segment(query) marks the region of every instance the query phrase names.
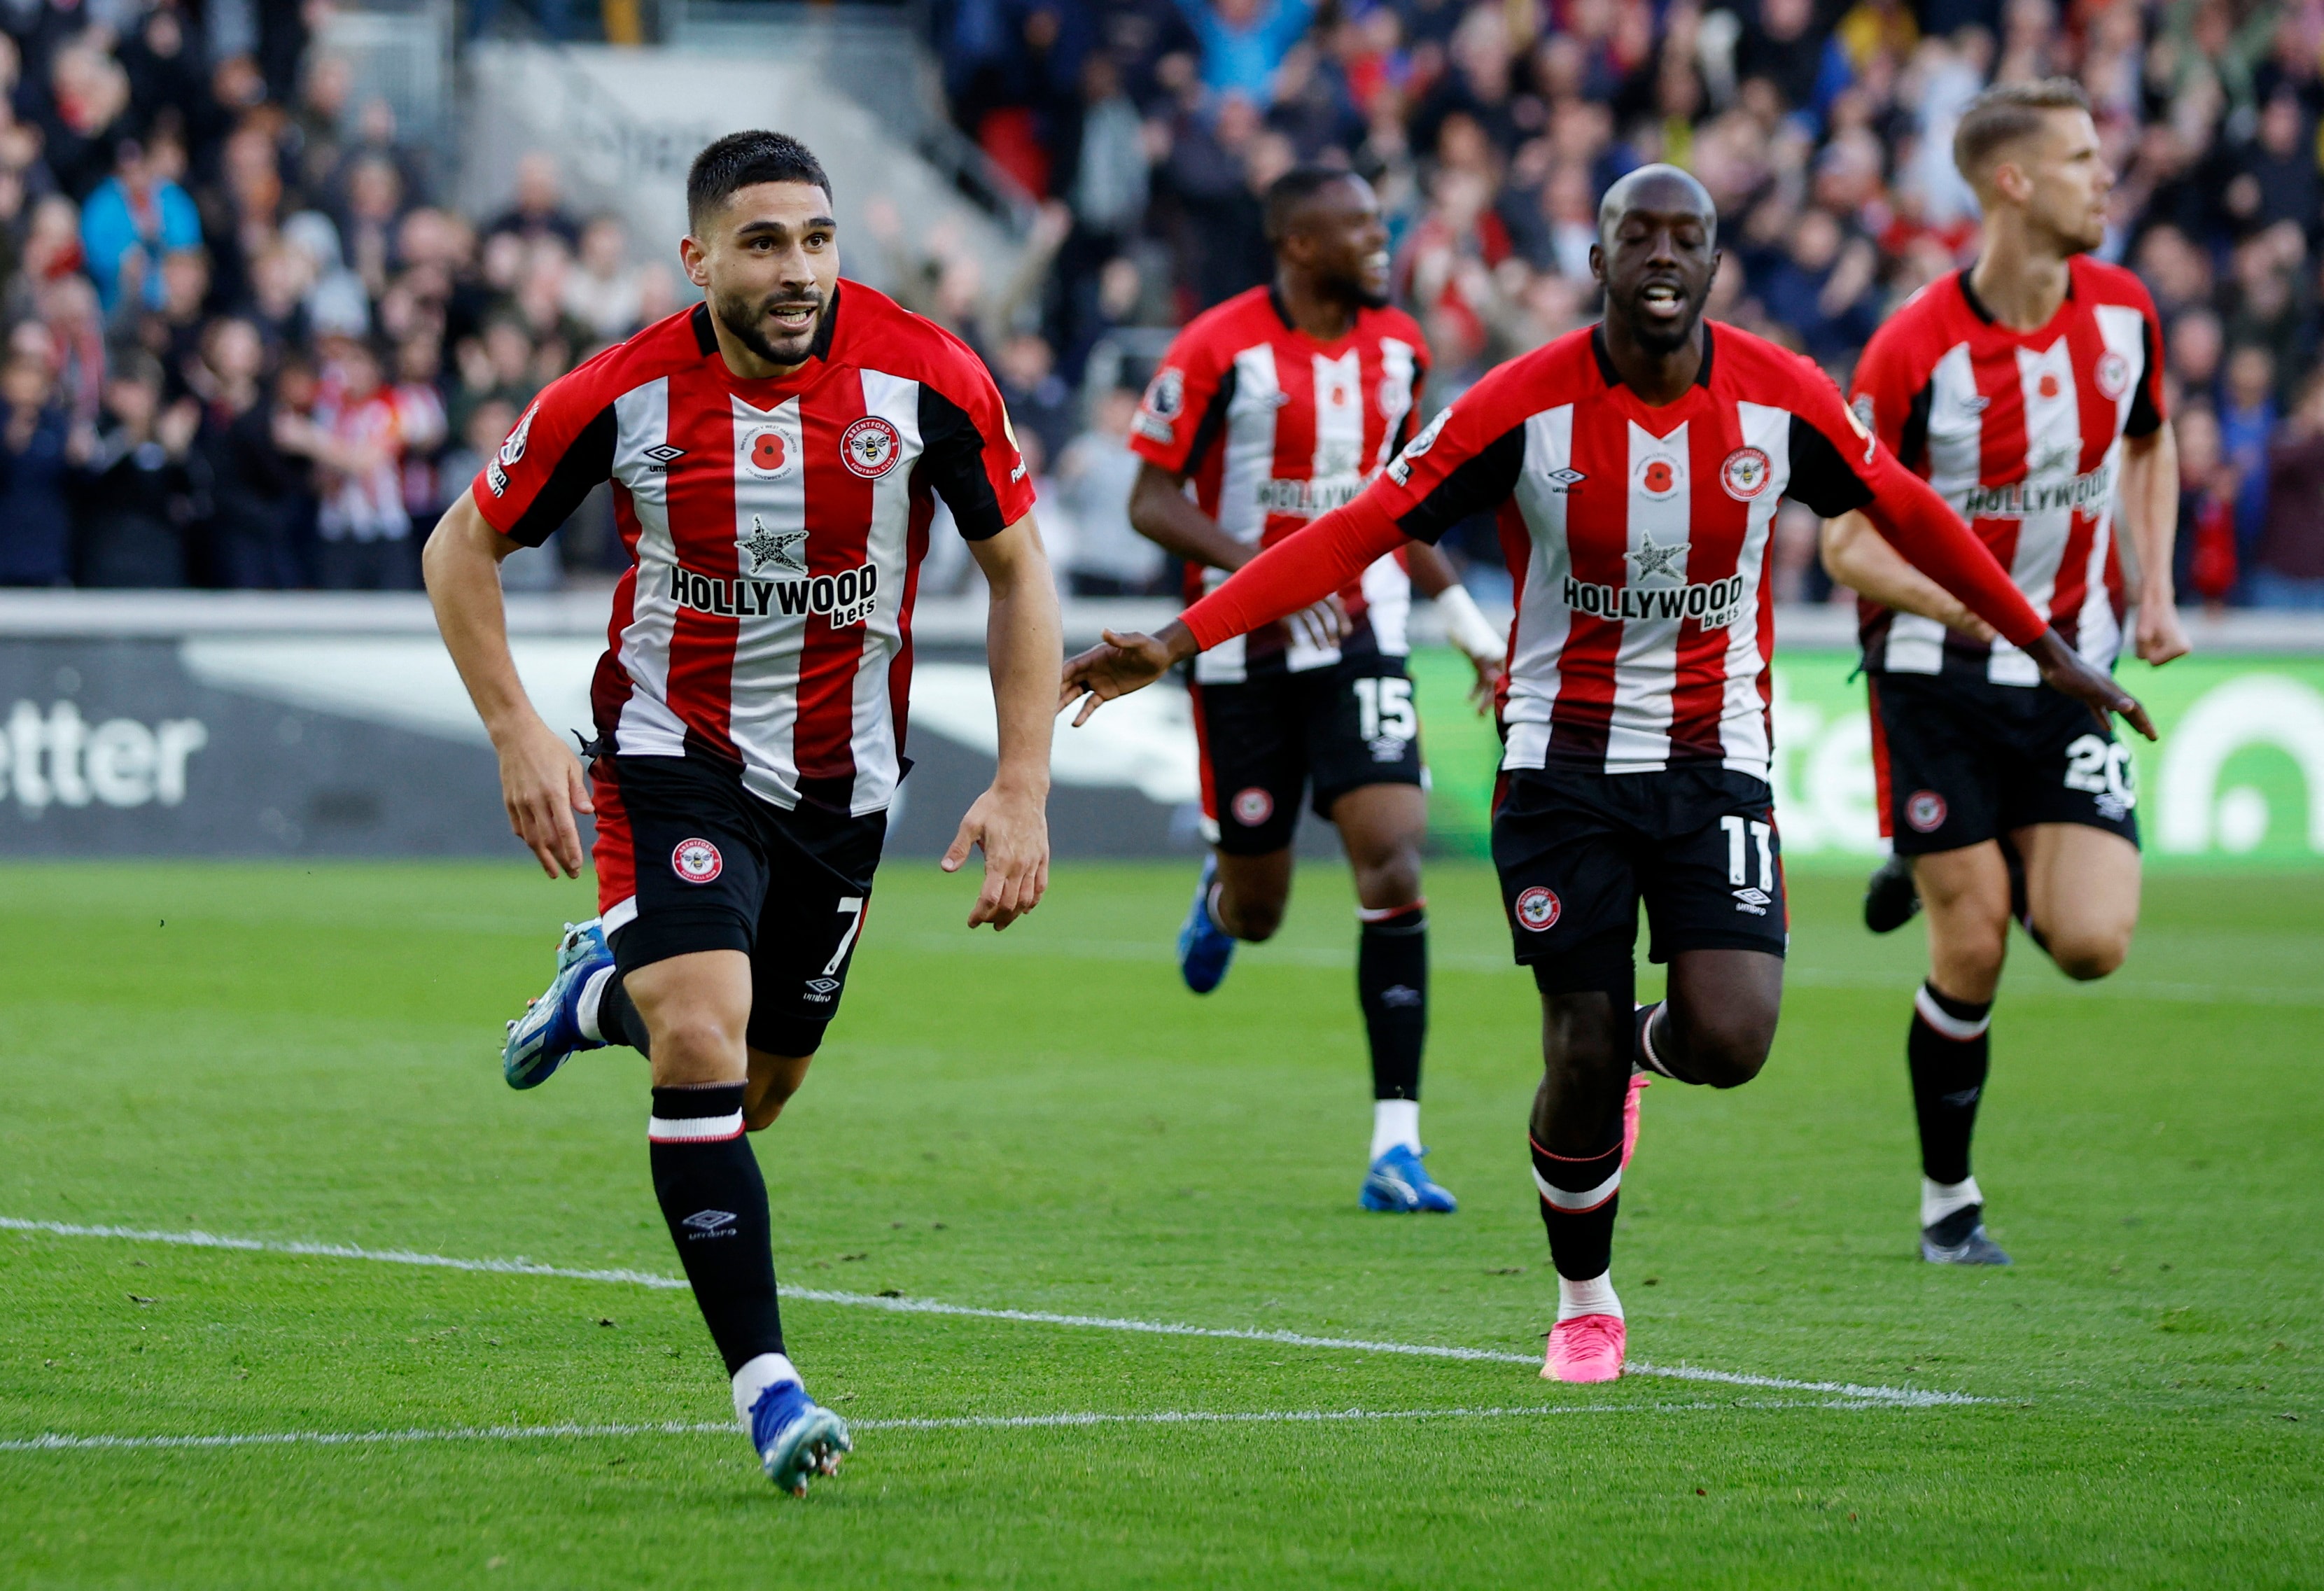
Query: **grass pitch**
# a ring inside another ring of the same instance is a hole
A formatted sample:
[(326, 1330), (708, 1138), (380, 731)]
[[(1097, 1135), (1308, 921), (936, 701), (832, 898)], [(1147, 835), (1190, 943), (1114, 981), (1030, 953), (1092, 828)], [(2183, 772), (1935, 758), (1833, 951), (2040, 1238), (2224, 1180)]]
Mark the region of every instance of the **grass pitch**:
[[(1782, 1035), (1766, 1077), (1729, 1095), (1656, 1086), (1626, 1194), (1615, 1263), (1640, 1362), (1886, 1390), (1871, 1396), (1641, 1375), (1600, 1390), (1549, 1387), (1526, 1365), (788, 1300), (792, 1347), (816, 1393), (860, 1424), (856, 1458), (803, 1504), (770, 1490), (726, 1420), (725, 1384), (686, 1294), (663, 1286), (14, 1229), (0, 1241), (0, 1585), (60, 1586), (2314, 1586), (2323, 1580), (2324, 1099), (2318, 1080), (2324, 890), (2306, 878), (2157, 880), (2131, 966), (2096, 990), (2066, 986), (2019, 942), (2001, 1003), (1978, 1166), (2013, 1270), (1943, 1272), (1912, 1258), (1916, 1173), (1901, 1053), (1918, 930), (1877, 943), (1855, 927), (1853, 876), (1794, 878), (1796, 934)], [(1442, 865), (1430, 877), (1437, 961), (1425, 1121), (1434, 1170), (1465, 1202), (1452, 1219), (1367, 1217), (1355, 1207), (1369, 1116), (1344, 878), (1305, 869), (1286, 932), (1203, 1001), (1178, 988), (1168, 950), (1192, 866), (1060, 868), (1049, 905), (1000, 939), (960, 930), (974, 885), (903, 860), (885, 870), (842, 1019), (792, 1110), (761, 1137), (785, 1285), (888, 1305), (947, 1304), (1535, 1355), (1554, 1296), (1519, 1134), (1537, 1067), (1531, 984), (1510, 968), (1488, 872)], [(536, 1094), (507, 1091), (493, 1059), (502, 1021), (546, 980), (556, 929), (588, 896), (510, 867), (151, 865), (0, 868), (0, 1218), (675, 1274), (647, 1177), (642, 1066), (625, 1051), (589, 1055)], [(299, 1438), (236, 1446), (25, 1447), (42, 1438)], [(1019, 1416), (1318, 1415), (1381, 1418), (982, 1424)]]

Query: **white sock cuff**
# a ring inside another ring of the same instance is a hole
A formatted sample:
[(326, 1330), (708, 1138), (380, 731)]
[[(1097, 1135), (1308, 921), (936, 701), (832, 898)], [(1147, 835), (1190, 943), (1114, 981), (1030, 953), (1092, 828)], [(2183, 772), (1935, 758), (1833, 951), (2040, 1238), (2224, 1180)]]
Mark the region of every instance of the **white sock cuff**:
[(1624, 1319), (1622, 1307), (1611, 1284), (1610, 1269), (1594, 1278), (1580, 1281), (1570, 1280), (1561, 1275), (1558, 1280), (1559, 1301), (1557, 1319), (1560, 1322), (1584, 1315), (1598, 1314), (1609, 1315), (1618, 1320)]
[(1914, 1005), (1919, 1018), (1941, 1036), (1956, 1042), (1968, 1042), (1984, 1035), (1989, 1027), (1991, 1019), (1990, 1004), (1985, 1016), (1970, 1021), (1953, 1016), (1940, 1006), (1925, 981), (1916, 991)]
[(1653, 1073), (1674, 1081), (1681, 1081), (1666, 1070), (1655, 1050), (1651, 1038), (1652, 1023), (1665, 1002), (1658, 1000), (1639, 1007), (1646, 1015), (1637, 1025), (1638, 1044), (1637, 1065)]
[(1923, 1228), (1931, 1226), (1963, 1208), (1982, 1204), (1983, 1197), (1975, 1178), (1972, 1174), (1959, 1183), (1942, 1184), (1923, 1177), (1921, 1199), (1921, 1223)]
[(600, 1025), (601, 1007), (604, 990), (617, 969), (608, 966), (593, 974), (585, 985), (576, 1005), (577, 1024), (584, 1037), (601, 1044), (604, 1042)]
[(1391, 1148), (1401, 1145), (1418, 1154), (1421, 1149), (1417, 1126), (1420, 1108), (1418, 1100), (1389, 1099), (1375, 1100), (1375, 1115), (1370, 1158), (1374, 1163)]
[(786, 1383), (801, 1384), (801, 1379), (786, 1354), (771, 1353), (759, 1355), (747, 1362), (733, 1376), (733, 1397), (737, 1418), (747, 1430), (751, 1409), (768, 1388)]

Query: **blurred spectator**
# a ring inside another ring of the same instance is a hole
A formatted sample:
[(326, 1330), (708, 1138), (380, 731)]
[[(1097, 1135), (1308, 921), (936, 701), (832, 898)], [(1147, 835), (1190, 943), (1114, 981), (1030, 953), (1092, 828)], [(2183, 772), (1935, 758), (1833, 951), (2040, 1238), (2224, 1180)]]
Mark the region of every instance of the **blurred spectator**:
[(76, 582), (94, 587), (179, 586), (188, 583), (187, 531), (193, 514), (187, 459), (199, 420), (198, 408), (189, 400), (164, 408), (162, 373), (158, 361), (141, 352), (124, 361), (104, 383), (104, 420), (93, 442), (81, 448), (76, 492), (79, 527)]
[(53, 379), (44, 357), (11, 350), (0, 370), (0, 586), (55, 586), (70, 582), (73, 521), (68, 496), (69, 417), (55, 400)]
[(2238, 476), (2235, 516), (2238, 551), (2246, 555), (2262, 529), (2269, 489), (2268, 454), (2279, 418), (2273, 393), (2275, 364), (2273, 355), (2264, 347), (2246, 345), (2229, 354), (2218, 418), (2223, 455)]
[(169, 252), (198, 249), (202, 240), (199, 218), (190, 197), (174, 182), (160, 177), (140, 144), (125, 140), (119, 146), (114, 173), (100, 183), (88, 199), (81, 216), (82, 238), (89, 272), (108, 311), (124, 293), (143, 293), (145, 304), (159, 306), (162, 293), (157, 262)]
[(2269, 489), (2264, 520), (2245, 579), (2245, 593), (2255, 606), (2324, 612), (2324, 372), (2311, 372), (2302, 387), (2299, 404), (2269, 453)]
[(2175, 556), (2176, 589), (2212, 609), (2222, 607), (2236, 586), (2239, 563), (2235, 528), (2236, 470), (2226, 462), (2217, 417), (2208, 406), (2198, 404), (2188, 408), (2175, 422), (2181, 464), (2181, 495)]
[(643, 272), (628, 263), (628, 235), (621, 221), (611, 215), (595, 217), (582, 232), (578, 260), (564, 277), (562, 309), (582, 326), (593, 340), (613, 341), (622, 338), (641, 323), (644, 295)]
[(1073, 439), (1059, 457), (1054, 478), (1056, 500), (1074, 529), (1069, 551), (1059, 559), (1071, 595), (1089, 597), (1155, 595), (1164, 577), (1166, 558), (1160, 548), (1132, 529), (1127, 507), (1139, 463), (1125, 444), (1139, 395), (1114, 387), (1101, 395), (1093, 428)]
[(578, 242), (580, 225), (563, 207), (561, 182), (554, 156), (536, 151), (521, 156), (517, 164), (514, 204), (493, 219), (485, 229), (488, 235), (512, 234), (529, 242), (551, 235), (570, 249)]
[(337, 388), (311, 415), (279, 414), (275, 434), (285, 450), (311, 458), (318, 467), (319, 508), (316, 554), (318, 584), (327, 590), (392, 591), (414, 588), (418, 580), (417, 555), (410, 543), (411, 521), (404, 501), (401, 468), (406, 449), (401, 412), (384, 382), (380, 356), (368, 344), (349, 337), (336, 348), (324, 385)]
[(262, 384), (267, 349), (255, 326), (245, 319), (231, 318), (212, 322), (204, 337), (202, 364), (210, 391), (198, 446), (208, 471), (213, 514), (210, 550), (215, 583), (229, 589), (283, 589), (306, 584), (296, 549), (305, 474), (302, 462), (285, 452), (276, 438), (274, 405)]

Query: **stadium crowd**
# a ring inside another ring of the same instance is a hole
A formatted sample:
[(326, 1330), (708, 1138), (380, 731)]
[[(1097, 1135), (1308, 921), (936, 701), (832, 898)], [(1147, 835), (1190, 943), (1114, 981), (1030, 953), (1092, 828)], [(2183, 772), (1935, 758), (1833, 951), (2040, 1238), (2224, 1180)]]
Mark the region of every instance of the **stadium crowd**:
[[(1840, 376), (1892, 306), (1975, 251), (1975, 205), (1949, 161), (1952, 118), (1987, 81), (2070, 73), (2086, 85), (2119, 179), (2120, 219), (2106, 250), (2143, 274), (2163, 313), (2184, 481), (2178, 586), (2189, 602), (2324, 608), (2324, 0), (938, 0), (927, 12), (958, 124), (1041, 203), (1022, 266), (1003, 281), (941, 229), (918, 232), (875, 203), (869, 243), (900, 298), (969, 338), (996, 373), (1044, 486), (1045, 518), (1075, 590), (1087, 595), (1166, 590), (1160, 555), (1128, 529), (1126, 434), (1142, 366), (1116, 355), (1268, 274), (1259, 193), (1296, 161), (1344, 161), (1374, 179), (1391, 219), (1397, 294), (1425, 324), (1436, 358), (1432, 407), (1489, 367), (1593, 316), (1587, 258), (1599, 195), (1632, 165), (1667, 159), (1693, 170), (1720, 203), (1728, 255), (1712, 312), (1800, 347)], [(677, 280), (610, 218), (572, 213), (547, 156), (528, 156), (504, 213), (466, 216), (441, 201), (438, 173), (338, 59), (305, 46), (295, 7), (261, 6), (260, 47), (213, 61), (176, 0), (0, 0), (0, 585), (411, 588), (419, 540), (542, 384), (678, 302)], [(512, 560), (514, 588), (618, 562), (608, 516), (586, 514), (551, 547)], [(1812, 521), (1789, 517), (1779, 538), (1779, 593), (1823, 598)], [(1499, 557), (1482, 533), (1452, 542), (1481, 592), (1491, 590)]]
[[(1975, 200), (1950, 165), (1950, 133), (1961, 106), (1988, 82), (2070, 74), (2088, 90), (2118, 185), (2118, 220), (2105, 253), (2140, 271), (2163, 314), (2184, 479), (2178, 590), (2192, 603), (2324, 607), (2324, 380), (2318, 375), (2324, 0), (942, 0), (933, 14), (955, 119), (997, 163), (1056, 207), (1056, 264), (1041, 306), (1039, 350), (1012, 339), (1005, 356), (1027, 371), (1053, 362), (1070, 382), (1105, 333), (1142, 310), (1178, 319), (1266, 278), (1258, 192), (1295, 161), (1344, 161), (1374, 180), (1391, 220), (1398, 296), (1425, 324), (1437, 361), (1433, 407), (1499, 361), (1590, 320), (1595, 309), (1587, 262), (1599, 197), (1627, 169), (1661, 159), (1692, 170), (1720, 203), (1726, 256), (1711, 312), (1806, 352), (1842, 381), (1873, 328), (1907, 295), (1975, 254)], [(1777, 579), (1786, 597), (1825, 595), (1804, 511), (1784, 526)], [(1482, 536), (1468, 538), (1481, 576), (1498, 559)]]

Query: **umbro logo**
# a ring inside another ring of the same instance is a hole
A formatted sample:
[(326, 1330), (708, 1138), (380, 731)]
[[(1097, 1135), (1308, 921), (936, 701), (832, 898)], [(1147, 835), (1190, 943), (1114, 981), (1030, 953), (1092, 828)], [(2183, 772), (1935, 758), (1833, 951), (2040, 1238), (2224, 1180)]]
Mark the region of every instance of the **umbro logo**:
[(704, 1209), (683, 1219), (680, 1224), (693, 1230), (696, 1236), (702, 1237), (723, 1235), (725, 1228), (732, 1227), (738, 1219), (733, 1213), (714, 1209)]
[(1553, 492), (1566, 493), (1587, 478), (1584, 473), (1567, 468), (1561, 468), (1546, 472), (1545, 478)]
[(643, 456), (650, 461), (646, 467), (650, 473), (666, 473), (669, 464), (685, 454), (684, 448), (664, 444), (643, 449)]
[(1754, 915), (1764, 915), (1773, 897), (1757, 887), (1746, 887), (1730, 891), (1738, 905), (1738, 910)]
[(840, 979), (824, 977), (807, 979), (805, 986), (808, 998), (818, 1003), (827, 1003), (841, 987)]

